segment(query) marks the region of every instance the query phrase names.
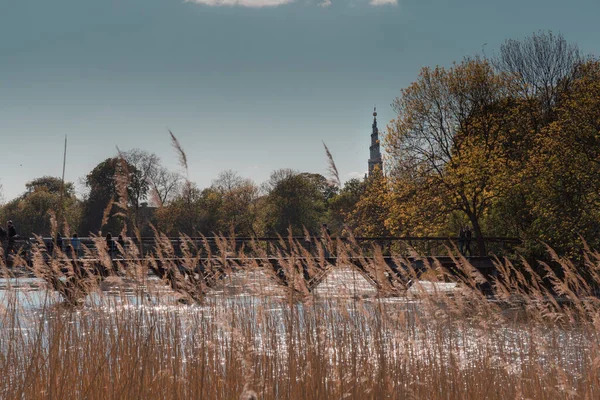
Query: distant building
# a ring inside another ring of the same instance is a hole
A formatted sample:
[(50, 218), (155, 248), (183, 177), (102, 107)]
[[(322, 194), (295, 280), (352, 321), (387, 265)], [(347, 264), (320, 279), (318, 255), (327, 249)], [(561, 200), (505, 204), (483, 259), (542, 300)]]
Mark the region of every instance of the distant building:
[(377, 115), (376, 108), (374, 108), (373, 117), (374, 117), (372, 127), (371, 139), (370, 152), (370, 157), (368, 161), (368, 172), (370, 177), (375, 166), (379, 166), (379, 169), (382, 170), (382, 158), (380, 150), (379, 134), (376, 117)]

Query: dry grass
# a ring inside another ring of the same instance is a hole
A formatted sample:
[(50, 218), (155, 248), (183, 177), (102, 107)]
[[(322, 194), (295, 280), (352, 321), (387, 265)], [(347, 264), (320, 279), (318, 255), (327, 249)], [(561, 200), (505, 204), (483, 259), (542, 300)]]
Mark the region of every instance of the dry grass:
[[(173, 244), (159, 233), (153, 259), (112, 263), (101, 238), (97, 239), (100, 264), (76, 263), (60, 252), (51, 263), (42, 257), (42, 243), (35, 247), (32, 271), (49, 289), (25, 290), (31, 282), (12, 278), (0, 295), (0, 397), (4, 399), (70, 398), (109, 399), (385, 399), (495, 399), (600, 398), (600, 303), (595, 291), (600, 282), (600, 254), (587, 250), (584, 274), (570, 262), (555, 255), (554, 268), (547, 267), (543, 279), (530, 266), (499, 263), (493, 301), (478, 289), (484, 279), (465, 259), (456, 258), (461, 278), (434, 263), (421, 272), (408, 267), (398, 276), (392, 272), (377, 248), (369, 258), (356, 244), (328, 243), (338, 256), (338, 267), (327, 264), (322, 249), (314, 257), (299, 243), (283, 237), (277, 253), (284, 275), (272, 269), (264, 249), (258, 242), (242, 251), (221, 237), (216, 248), (206, 240), (200, 244), (186, 237), (181, 238), (184, 256), (178, 264), (173, 259)], [(309, 282), (321, 280), (328, 270), (353, 264), (358, 277), (371, 282), (379, 289), (377, 296), (364, 298), (354, 283), (347, 285), (347, 291), (314, 294)], [(200, 255), (208, 258), (203, 273), (186, 270), (200, 261)], [(141, 258), (135, 245), (119, 250), (128, 258)], [(454, 291), (441, 290), (445, 281), (458, 282)], [(163, 279), (148, 279), (149, 268)], [(98, 268), (109, 277), (98, 279)], [(424, 275), (431, 284), (418, 281)]]

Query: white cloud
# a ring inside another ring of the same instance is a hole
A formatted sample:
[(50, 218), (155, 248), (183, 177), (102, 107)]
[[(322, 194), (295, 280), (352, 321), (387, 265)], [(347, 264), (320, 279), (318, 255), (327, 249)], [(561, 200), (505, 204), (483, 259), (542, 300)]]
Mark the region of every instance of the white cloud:
[(398, 4), (398, 0), (370, 0), (369, 3), (372, 6), (377, 6), (392, 5), (396, 5)]
[(365, 177), (366, 171), (364, 172), (360, 172), (352, 171), (354, 172), (347, 173), (346, 176), (349, 179), (354, 179), (352, 178), (361, 179)]
[(331, 6), (332, 3), (331, 0), (324, 0), (318, 5), (321, 7), (327, 7)]
[(293, 2), (295, 0), (185, 0), (186, 2), (206, 5), (211, 6), (237, 6), (254, 8), (273, 7), (288, 4)]

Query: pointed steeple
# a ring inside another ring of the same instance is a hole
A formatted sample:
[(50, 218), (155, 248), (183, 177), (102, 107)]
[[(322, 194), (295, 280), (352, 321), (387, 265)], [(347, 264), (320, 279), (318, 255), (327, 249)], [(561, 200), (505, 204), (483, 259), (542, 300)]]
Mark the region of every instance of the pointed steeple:
[(377, 129), (377, 122), (376, 118), (377, 116), (376, 107), (374, 107), (373, 116), (374, 117), (373, 124), (373, 128), (374, 130)]
[(371, 138), (370, 153), (370, 157), (368, 161), (368, 171), (370, 176), (372, 172), (377, 164), (382, 171), (382, 159), (380, 149), (379, 137), (378, 135), (379, 133), (377, 125), (377, 116), (376, 107), (374, 107), (373, 115), (374, 119), (373, 120)]

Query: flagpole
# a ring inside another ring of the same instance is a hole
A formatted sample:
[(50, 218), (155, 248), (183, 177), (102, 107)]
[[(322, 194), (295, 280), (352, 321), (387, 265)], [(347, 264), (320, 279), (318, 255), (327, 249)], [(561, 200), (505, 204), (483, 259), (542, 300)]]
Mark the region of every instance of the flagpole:
[(64, 145), (63, 162), (62, 172), (61, 183), (60, 204), (59, 209), (60, 213), (60, 217), (58, 221), (59, 227), (59, 232), (57, 233), (60, 233), (61, 221), (62, 223), (61, 219), (63, 219), (64, 213), (64, 206), (63, 202), (64, 196), (64, 189), (65, 185), (64, 183), (65, 175), (66, 163), (67, 141), (67, 135), (65, 135)]

